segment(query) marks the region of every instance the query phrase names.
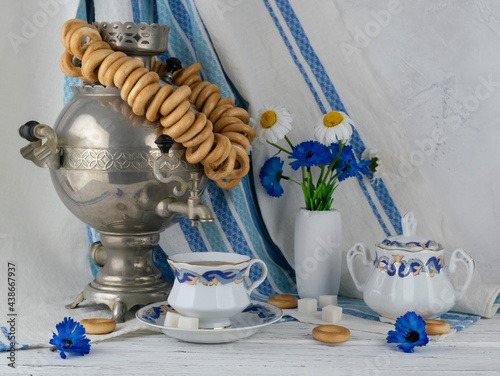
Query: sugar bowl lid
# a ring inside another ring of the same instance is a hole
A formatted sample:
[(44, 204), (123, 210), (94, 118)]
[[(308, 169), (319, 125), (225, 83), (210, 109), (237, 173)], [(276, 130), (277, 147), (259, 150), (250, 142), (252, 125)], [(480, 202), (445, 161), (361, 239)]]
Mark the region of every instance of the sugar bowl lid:
[(420, 236), (416, 234), (417, 220), (411, 210), (402, 217), (401, 223), (402, 223), (403, 234), (389, 237), (380, 243), (379, 246), (385, 249), (399, 249), (411, 251), (426, 250), (438, 250), (442, 249), (441, 245), (433, 240)]

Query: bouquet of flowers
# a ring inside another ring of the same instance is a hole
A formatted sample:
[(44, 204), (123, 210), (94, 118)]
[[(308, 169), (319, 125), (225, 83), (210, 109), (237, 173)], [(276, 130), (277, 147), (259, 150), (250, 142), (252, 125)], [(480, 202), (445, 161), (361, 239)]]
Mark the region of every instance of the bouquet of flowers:
[[(370, 160), (362, 160), (358, 162), (352, 148), (348, 143), (353, 133), (353, 122), (345, 113), (338, 111), (332, 111), (323, 116), (321, 120), (314, 130), (316, 140), (304, 141), (294, 146), (286, 135), (291, 129), (292, 118), (288, 111), (283, 106), (265, 106), (259, 116), (259, 122), (256, 127), (256, 134), (260, 141), (270, 144), (278, 150), (276, 154), (265, 162), (260, 171), (260, 182), (270, 196), (275, 197), (281, 197), (284, 191), (280, 181), (287, 180), (299, 185), (302, 189), (305, 201), (306, 209), (314, 211), (329, 210), (333, 202), (333, 194), (340, 182), (350, 177), (357, 176), (361, 177), (374, 171), (377, 166), (377, 158)], [(289, 164), (294, 171), (301, 169), (302, 178), (299, 182), (288, 176), (283, 175), (283, 169), (284, 161), (277, 155), (282, 152), (288, 154)], [(284, 138), (288, 146), (282, 147), (276, 143)], [(318, 171), (313, 173), (312, 167), (316, 167)]]

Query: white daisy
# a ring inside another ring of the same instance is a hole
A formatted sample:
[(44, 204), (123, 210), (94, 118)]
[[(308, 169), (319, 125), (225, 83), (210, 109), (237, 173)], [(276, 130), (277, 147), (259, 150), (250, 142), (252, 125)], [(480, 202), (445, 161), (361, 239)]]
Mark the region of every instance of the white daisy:
[(264, 143), (267, 141), (274, 143), (284, 138), (285, 136), (292, 128), (291, 124), (293, 119), (289, 112), (285, 107), (279, 105), (277, 106), (265, 106), (259, 111), (258, 122), (255, 129), (256, 135), (260, 141)]
[(352, 121), (344, 112), (336, 111), (332, 111), (323, 116), (321, 120), (314, 130), (314, 135), (318, 141), (326, 145), (330, 145), (332, 143), (337, 143), (340, 141), (344, 144), (348, 143), (352, 135), (354, 123)]
[(361, 157), (362, 160), (366, 160), (370, 162), (370, 164), (368, 167), (372, 173), (373, 174), (372, 179), (376, 180), (382, 177), (383, 166), (381, 157), (379, 151), (375, 149), (365, 149), (362, 154)]

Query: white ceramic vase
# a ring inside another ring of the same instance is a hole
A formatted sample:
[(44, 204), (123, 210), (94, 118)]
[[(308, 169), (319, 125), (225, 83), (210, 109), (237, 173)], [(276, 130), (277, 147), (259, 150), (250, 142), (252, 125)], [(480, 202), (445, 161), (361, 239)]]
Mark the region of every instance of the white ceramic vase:
[(301, 208), (296, 217), (294, 239), (294, 248), (295, 268), (297, 283), (297, 288), (300, 298), (317, 298), (322, 295), (337, 295), (339, 290), (341, 274), (342, 258), (341, 214), (333, 209), (326, 211), (312, 211)]

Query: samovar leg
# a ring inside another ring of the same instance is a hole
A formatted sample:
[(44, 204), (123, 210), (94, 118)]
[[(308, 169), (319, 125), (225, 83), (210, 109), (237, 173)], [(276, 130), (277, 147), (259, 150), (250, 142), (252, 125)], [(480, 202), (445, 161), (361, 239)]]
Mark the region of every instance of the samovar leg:
[(77, 307), (79, 304), (85, 300), (84, 297), (84, 292), (81, 292), (72, 303), (65, 305), (65, 308), (69, 309), (73, 309)]
[(112, 312), (113, 316), (112, 318), (115, 322), (120, 323), (124, 322), (125, 320), (125, 315), (128, 309), (125, 303), (121, 301), (116, 301), (118, 302), (115, 302), (112, 308)]

